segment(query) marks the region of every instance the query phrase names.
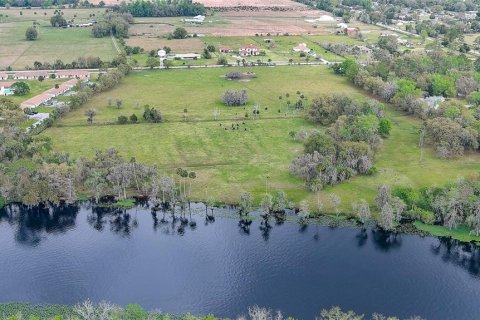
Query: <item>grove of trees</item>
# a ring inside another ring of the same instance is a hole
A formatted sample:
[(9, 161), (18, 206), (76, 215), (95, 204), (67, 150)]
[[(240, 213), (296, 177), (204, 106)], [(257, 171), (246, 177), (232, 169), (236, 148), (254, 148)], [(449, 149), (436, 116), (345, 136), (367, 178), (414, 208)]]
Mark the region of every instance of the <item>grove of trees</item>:
[(325, 132), (314, 130), (304, 142), (304, 153), (293, 160), (290, 166), (290, 171), (295, 175), (305, 180), (307, 187), (313, 190), (319, 190), (324, 186), (338, 183), (346, 180), (358, 174), (370, 174), (374, 172), (373, 159), (375, 152), (382, 144), (382, 138), (388, 137), (391, 125), (389, 120), (384, 117), (382, 105), (373, 99), (364, 103), (357, 102), (345, 95), (323, 95), (313, 100), (307, 111), (307, 118), (311, 121), (328, 127)]

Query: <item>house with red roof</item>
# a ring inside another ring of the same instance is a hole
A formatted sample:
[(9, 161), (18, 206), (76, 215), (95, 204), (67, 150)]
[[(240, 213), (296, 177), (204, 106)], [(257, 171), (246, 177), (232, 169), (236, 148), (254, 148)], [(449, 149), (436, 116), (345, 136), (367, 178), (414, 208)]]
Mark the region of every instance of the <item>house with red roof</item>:
[(44, 78), (48, 78), (48, 72), (44, 71), (18, 71), (20, 72), (16, 72), (13, 77), (18, 80), (34, 80), (38, 79), (41, 75)]
[(239, 50), (240, 56), (256, 56), (260, 55), (260, 52), (258, 48), (254, 45), (250, 44), (251, 45), (241, 46)]

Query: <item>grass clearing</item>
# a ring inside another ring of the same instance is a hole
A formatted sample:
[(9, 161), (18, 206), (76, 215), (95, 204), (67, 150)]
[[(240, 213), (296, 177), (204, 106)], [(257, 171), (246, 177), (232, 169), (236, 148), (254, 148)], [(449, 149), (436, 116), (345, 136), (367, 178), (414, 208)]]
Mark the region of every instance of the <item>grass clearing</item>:
[[(313, 207), (317, 199), (316, 195), (304, 189), (303, 182), (290, 174), (288, 168), (291, 161), (303, 148), (302, 143), (293, 141), (288, 135), (289, 131), (313, 128), (312, 124), (306, 121), (301, 113), (285, 112), (285, 99), (281, 108), (278, 97), (290, 92), (290, 100), (294, 101), (297, 89), (303, 92), (309, 100), (322, 93), (343, 93), (362, 98), (365, 94), (349, 84), (344, 78), (335, 76), (326, 67), (289, 66), (275, 67), (238, 68), (239, 70), (257, 72), (257, 78), (247, 82), (226, 81), (222, 75), (237, 68), (219, 68), (138, 72), (129, 76), (115, 89), (97, 96), (80, 109), (71, 113), (59, 121), (56, 127), (46, 130), (43, 134), (52, 138), (54, 147), (60, 151), (65, 151), (76, 157), (84, 156), (91, 157), (96, 149), (116, 148), (126, 157), (134, 156), (140, 161), (155, 165), (164, 173), (173, 174), (176, 167), (186, 167), (197, 172), (193, 190), (195, 199), (204, 199), (210, 196), (225, 202), (237, 202), (240, 190), (251, 190), (258, 200), (265, 190), (266, 181), (270, 190), (283, 189), (293, 201), (309, 199)], [(422, 162), (418, 145), (420, 122), (387, 108), (387, 115), (394, 121), (391, 136), (385, 140), (383, 148), (378, 152), (375, 163), (379, 173), (372, 176), (359, 176), (341, 184), (325, 188), (319, 193), (327, 211), (332, 209), (328, 195), (334, 191), (342, 200), (341, 209), (347, 212), (351, 210), (351, 202), (363, 198), (373, 204), (377, 188), (380, 184), (405, 185), (416, 187), (442, 185), (461, 177), (477, 174), (480, 168), (479, 154), (469, 154), (457, 160), (439, 160), (429, 148), (425, 150)], [(114, 122), (120, 116), (135, 113), (141, 118), (143, 108), (136, 106), (137, 101), (140, 106), (147, 104), (159, 108), (167, 122), (159, 124), (99, 125), (87, 127), (84, 112), (88, 107), (97, 109), (96, 123)], [(249, 93), (249, 104), (245, 107), (224, 107), (219, 98), (226, 89), (244, 89)], [(261, 106), (260, 120), (253, 120), (250, 115), (255, 102)], [(121, 109), (106, 106), (109, 98), (123, 100)], [(212, 113), (216, 107), (220, 112), (219, 120), (214, 122)], [(231, 130), (231, 125), (239, 123), (239, 130)], [(245, 111), (250, 114), (248, 120), (244, 120)], [(188, 121), (183, 120), (186, 107)]]

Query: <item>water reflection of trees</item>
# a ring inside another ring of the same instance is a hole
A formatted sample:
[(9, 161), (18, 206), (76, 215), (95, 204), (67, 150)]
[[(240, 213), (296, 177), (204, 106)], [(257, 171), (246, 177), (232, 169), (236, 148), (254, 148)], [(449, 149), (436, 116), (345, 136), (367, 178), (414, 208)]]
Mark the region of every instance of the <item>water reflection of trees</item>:
[(402, 244), (402, 238), (401, 234), (393, 232), (386, 231), (379, 229), (372, 229), (371, 231), (372, 237), (372, 241), (375, 247), (376, 248), (382, 251), (389, 251), (393, 249), (399, 249)]
[(103, 231), (108, 224), (109, 230), (113, 233), (119, 235), (123, 237), (129, 237), (133, 229), (136, 229), (138, 226), (138, 222), (136, 218), (136, 211), (128, 210), (120, 208), (93, 206), (87, 216), (87, 222), (95, 229), (99, 231)]
[(477, 277), (480, 276), (480, 248), (470, 243), (462, 243), (456, 240), (448, 238), (439, 238), (437, 244), (432, 244), (431, 249), (432, 253), (438, 256), (440, 256), (443, 261), (448, 262), (461, 267), (466, 270), (472, 275)]
[(155, 209), (151, 210), (151, 214), (153, 222), (153, 227), (155, 232), (160, 232), (166, 235), (176, 235), (183, 236), (188, 230), (192, 231), (197, 229), (197, 220), (203, 220), (204, 225), (208, 225), (215, 222), (214, 212), (208, 213), (206, 206), (204, 211), (203, 207), (196, 206), (193, 208), (188, 205), (178, 205), (174, 207), (164, 207), (160, 209)]
[(15, 240), (19, 243), (29, 246), (36, 246), (49, 234), (62, 234), (75, 227), (76, 218), (79, 211), (79, 205), (63, 205), (52, 207), (35, 207), (31, 208), (21, 205), (9, 205), (0, 212), (0, 223), (5, 221), (16, 228), (15, 233)]

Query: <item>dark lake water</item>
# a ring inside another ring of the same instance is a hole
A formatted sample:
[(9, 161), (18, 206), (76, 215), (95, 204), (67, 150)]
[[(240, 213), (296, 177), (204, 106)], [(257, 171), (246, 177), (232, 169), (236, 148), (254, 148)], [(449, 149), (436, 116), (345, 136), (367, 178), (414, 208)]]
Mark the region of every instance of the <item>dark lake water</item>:
[[(171, 216), (158, 213), (155, 218), (149, 209), (139, 207), (131, 210), (93, 209), (86, 203), (77, 206), (52, 210), (29, 210), (11, 207), (0, 212), (0, 302), (23, 302), (73, 304), (89, 298), (96, 301), (105, 300), (118, 304), (138, 303), (144, 307), (174, 313), (214, 314), (231, 317), (247, 313), (247, 307), (257, 304), (303, 319), (313, 319), (321, 309), (335, 305), (369, 314), (375, 311), (405, 317), (415, 314), (430, 319), (478, 319), (480, 315), (480, 250), (474, 247), (432, 237), (423, 238), (411, 235), (391, 235), (371, 230), (364, 231), (354, 228), (333, 228), (310, 225), (303, 229), (297, 223), (272, 224), (272, 228), (264, 228), (260, 220), (254, 220), (250, 226), (239, 225), (239, 219), (220, 217), (226, 209), (217, 209), (215, 221), (206, 221), (204, 214), (194, 214), (195, 228), (188, 224), (182, 229), (180, 221), (173, 223)], [(198, 205), (198, 212), (204, 213), (203, 205)]]

